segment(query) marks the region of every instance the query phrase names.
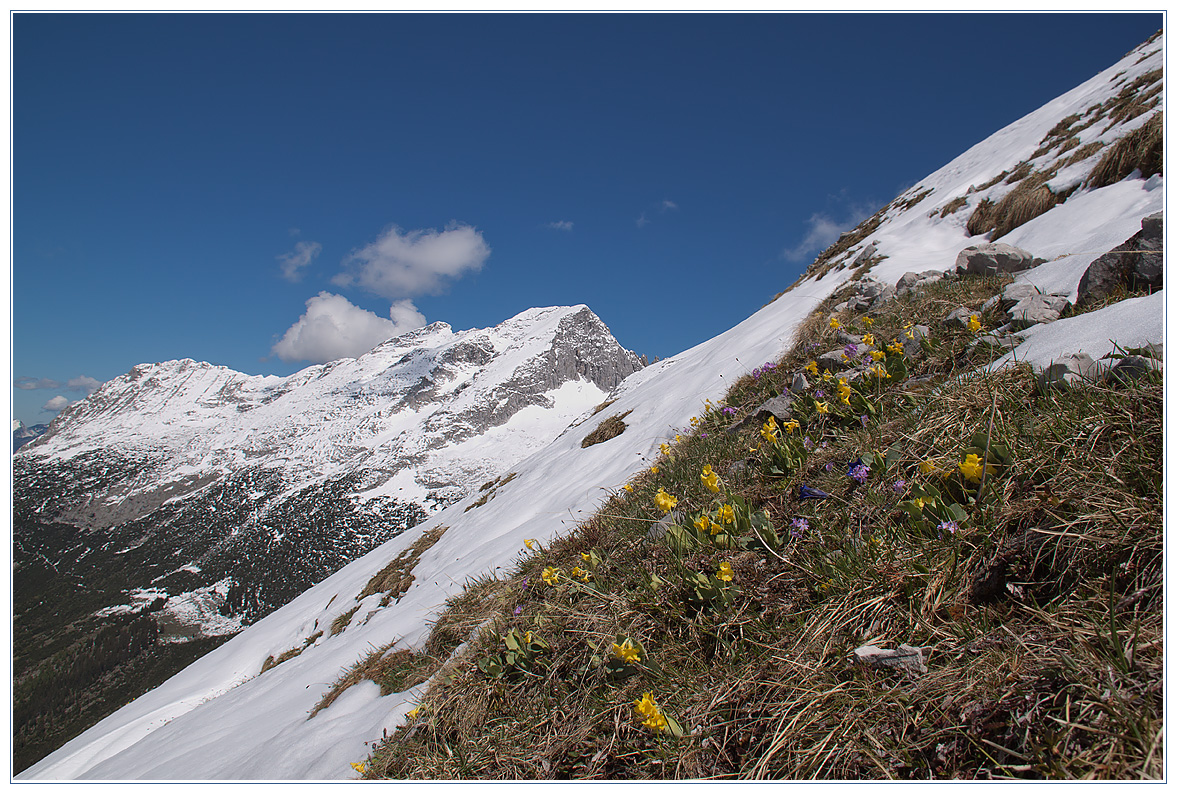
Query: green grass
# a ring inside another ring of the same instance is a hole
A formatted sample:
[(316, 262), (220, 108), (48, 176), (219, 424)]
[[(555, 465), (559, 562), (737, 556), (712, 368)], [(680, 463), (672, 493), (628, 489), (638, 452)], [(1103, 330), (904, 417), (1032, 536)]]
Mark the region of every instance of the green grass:
[[(1116, 387), (1040, 393), (1025, 366), (982, 374), (986, 357), (970, 349), (973, 333), (941, 328), (937, 320), (959, 305), (972, 307), (987, 328), (999, 321), (978, 308), (1005, 283), (1000, 278), (950, 279), (885, 303), (870, 319), (841, 313), (843, 327), (885, 341), (900, 339), (913, 318), (933, 328), (916, 356), (888, 355), (884, 362), (894, 377), (852, 387), (852, 410), (837, 403), (837, 383), (816, 378), (795, 405), (796, 429), (777, 427), (775, 445), (757, 421), (734, 433), (727, 430), (785, 387), (816, 353), (838, 345), (824, 304), (800, 327), (793, 350), (776, 365), (735, 382), (722, 406), (709, 406), (652, 469), (641, 473), (573, 533), (526, 557), (508, 579), (481, 579), (447, 604), (424, 651), (436, 664), (465, 640), (471, 644), (435, 674), (415, 719), (383, 742), (366, 764), (367, 777), (481, 779), (1073, 779), (1156, 779), (1163, 775), (1162, 385), (1159, 378)], [(911, 677), (854, 663), (853, 649), (870, 644), (892, 649), (903, 643), (928, 649), (928, 673)], [(664, 514), (655, 504), (659, 491), (676, 497), (680, 528), (661, 538), (648, 532)], [(702, 513), (722, 521), (722, 505), (733, 506), (736, 524), (717, 535), (689, 532)], [(651, 730), (634, 705), (647, 692), (667, 719), (667, 730)], [(628, 637), (643, 649), (640, 661), (622, 662), (612, 647)], [(959, 467), (971, 452), (987, 462), (979, 483)], [(526, 658), (508, 657), (510, 631), (530, 638)], [(862, 456), (871, 463), (864, 483), (847, 477), (848, 462)], [(801, 484), (828, 492), (828, 499), (798, 499)], [(821, 387), (833, 411), (817, 414), (813, 392)], [(707, 464), (721, 479), (714, 493), (701, 476)]]

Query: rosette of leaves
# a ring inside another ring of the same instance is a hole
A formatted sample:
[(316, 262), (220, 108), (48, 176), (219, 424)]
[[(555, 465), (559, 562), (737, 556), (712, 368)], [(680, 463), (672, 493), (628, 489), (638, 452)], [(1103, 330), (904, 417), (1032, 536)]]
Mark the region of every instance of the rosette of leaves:
[(491, 678), (515, 678), (534, 673), (547, 662), (546, 657), (550, 652), (550, 645), (531, 632), (522, 632), (517, 628), (512, 628), (503, 638), (504, 651), (480, 659), (478, 665), (484, 674)]
[(716, 611), (730, 605), (732, 601), (734, 586), (721, 580), (716, 575), (699, 572), (689, 572), (684, 578), (687, 605), (697, 612), (710, 611)]
[(991, 482), (1007, 473), (1014, 465), (1014, 457), (1008, 445), (994, 440), (988, 433), (978, 432), (972, 436), (968, 444), (961, 452), (961, 459), (969, 461), (969, 456), (976, 455), (975, 460), (983, 462), (984, 481), (967, 479), (958, 468), (945, 482), (946, 491), (957, 501), (963, 504), (973, 504), (977, 499), (982, 485)]
[(617, 634), (611, 645), (607, 640), (599, 646), (589, 642), (594, 652), (589, 662), (593, 668), (602, 670), (607, 679), (613, 682), (620, 682), (646, 671), (659, 671), (650, 659), (641, 643), (629, 636)]
[(770, 476), (784, 477), (802, 469), (808, 457), (809, 452), (805, 448), (799, 432), (777, 439), (774, 443), (767, 445), (765, 462), (763, 468), (764, 472)]

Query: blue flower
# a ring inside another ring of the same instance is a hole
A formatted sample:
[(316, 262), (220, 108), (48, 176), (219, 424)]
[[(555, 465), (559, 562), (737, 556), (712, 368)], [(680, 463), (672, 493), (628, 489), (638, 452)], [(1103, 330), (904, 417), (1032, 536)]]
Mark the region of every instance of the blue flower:
[(859, 464), (849, 471), (848, 476), (860, 484), (864, 484), (868, 477), (870, 468), (864, 464)]
[(802, 484), (799, 487), (799, 498), (803, 499), (808, 498), (822, 499), (829, 498), (829, 494), (816, 488), (812, 488), (806, 485)]
[(894, 483), (892, 487), (893, 491), (897, 494), (901, 494), (905, 490), (906, 484), (905, 480), (899, 479)]

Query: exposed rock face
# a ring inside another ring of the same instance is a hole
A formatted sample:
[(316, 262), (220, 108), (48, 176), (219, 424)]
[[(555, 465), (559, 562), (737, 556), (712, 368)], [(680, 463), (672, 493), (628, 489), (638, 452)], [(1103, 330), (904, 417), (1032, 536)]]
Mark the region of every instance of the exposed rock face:
[(1131, 290), (1146, 288), (1157, 290), (1163, 288), (1163, 213), (1156, 213), (1142, 219), (1142, 230), (1119, 246), (1092, 262), (1082, 277), (1078, 289), (1077, 305), (1081, 305), (1103, 299), (1118, 289), (1125, 288)]
[(1063, 313), (1071, 306), (1070, 302), (1064, 295), (1048, 294), (1034, 294), (1020, 300), (1009, 310), (1011, 330), (1020, 330), (1039, 323), (1048, 323), (1059, 319)]
[(1026, 270), (1045, 261), (1034, 257), (1031, 253), (1005, 243), (998, 242), (966, 247), (958, 254), (956, 262), (957, 273), (966, 273), (980, 275), (987, 275), (995, 273), (1010, 273)]

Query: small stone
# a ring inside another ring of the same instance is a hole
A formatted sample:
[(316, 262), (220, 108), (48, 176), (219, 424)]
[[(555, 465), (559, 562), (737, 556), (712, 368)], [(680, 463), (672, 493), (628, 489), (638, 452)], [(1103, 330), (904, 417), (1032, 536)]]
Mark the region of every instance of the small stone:
[(797, 394), (804, 392), (808, 387), (808, 381), (803, 372), (796, 372), (789, 387), (790, 392)]
[(897, 669), (909, 674), (924, 674), (928, 672), (925, 654), (931, 649), (911, 646), (906, 644), (900, 644), (897, 649), (883, 649), (873, 645), (861, 646), (853, 652), (856, 660), (860, 663), (879, 668), (888, 669)]
[(650, 526), (645, 536), (646, 540), (651, 542), (655, 542), (665, 537), (669, 527), (680, 522), (683, 518), (684, 514), (678, 511), (672, 511), (664, 516), (658, 521)]
[(966, 329), (968, 326), (970, 318), (977, 312), (963, 306), (959, 306), (942, 319), (942, 325), (948, 328)]
[(1071, 305), (1069, 300), (1064, 296), (1049, 294), (1037, 294), (1021, 300), (1009, 310), (1011, 327), (1015, 330), (1021, 330), (1035, 324), (1052, 322), (1059, 319), (1062, 313)]
[(1086, 353), (1080, 352), (1054, 361), (1039, 372), (1036, 385), (1041, 393), (1051, 389), (1067, 389), (1081, 384), (1085, 381), (1092, 382), (1097, 379), (1104, 367), (1098, 364)]
[(1163, 363), (1155, 358), (1136, 355), (1131, 355), (1118, 360), (1111, 368), (1106, 377), (1106, 381), (1111, 384), (1139, 380), (1154, 372), (1160, 372), (1163, 368)]

